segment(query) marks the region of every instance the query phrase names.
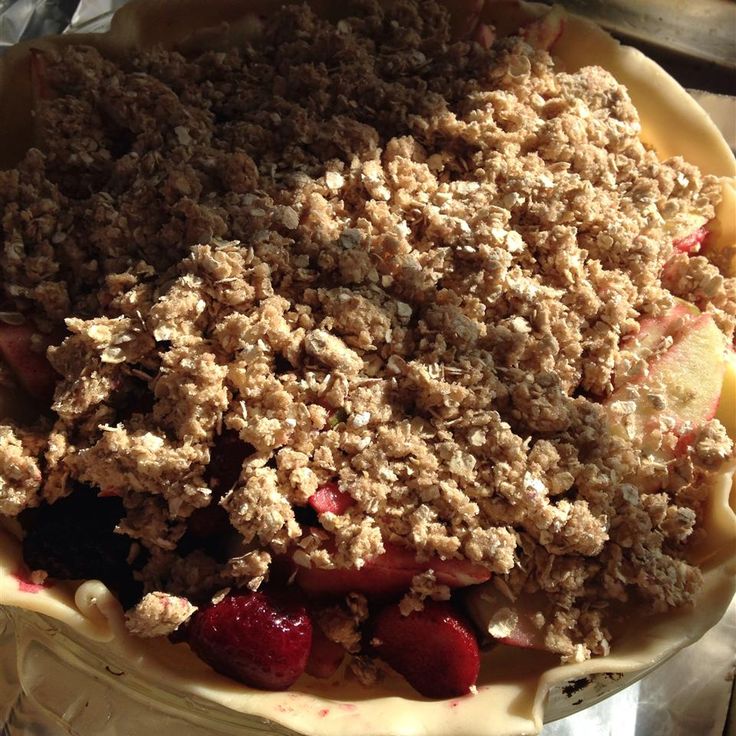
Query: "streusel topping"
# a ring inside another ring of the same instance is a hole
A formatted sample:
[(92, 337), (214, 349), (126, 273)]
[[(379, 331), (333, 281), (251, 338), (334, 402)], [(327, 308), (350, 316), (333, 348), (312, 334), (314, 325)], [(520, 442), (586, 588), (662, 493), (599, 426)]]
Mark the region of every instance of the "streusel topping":
[[(451, 39), (447, 13), (434, 1), (378, 3), (361, 0), (336, 24), (320, 19), (306, 6), (288, 6), (267, 20), (262, 36), (244, 48), (182, 53), (154, 48), (113, 63), (89, 47), (73, 46), (45, 59), (51, 98), (38, 101), (39, 142), (12, 171), (0, 172), (3, 295), (8, 306), (48, 333), (65, 322), (68, 337), (48, 355), (62, 378), (54, 400), (55, 421), (32, 442), (15, 426), (0, 428), (0, 511), (10, 514), (71, 492), (76, 482), (121, 496), (127, 512), (118, 530), (139, 541), (149, 556), (141, 573), (147, 588), (197, 601), (228, 585), (260, 585), (274, 556), (289, 552), (301, 565), (360, 567), (390, 542), (410, 547), (420, 557), (464, 558), (487, 568), (510, 597), (543, 590), (551, 600), (548, 646), (573, 659), (608, 652), (607, 606), (643, 597), (655, 611), (691, 601), (702, 576), (686, 559), (685, 544), (696, 531), (705, 479), (733, 452), (731, 442), (714, 419), (687, 452), (668, 466), (639, 438), (612, 431), (612, 413), (628, 407), (604, 407), (642, 316), (663, 314), (678, 296), (712, 312), (729, 339), (736, 324), (736, 285), (704, 257), (671, 256), (687, 214), (712, 219), (719, 184), (679, 158), (661, 162), (639, 139), (640, 123), (625, 89), (597, 66), (567, 74), (517, 36), (498, 40), (490, 48)], [(179, 544), (194, 512), (212, 504), (225, 508), (235, 537), (224, 563), (198, 550), (184, 555)], [(214, 489), (207, 472), (214, 445), (228, 432), (249, 447), (233, 488)], [(319, 527), (300, 521), (300, 511), (319, 486), (335, 481), (355, 502), (344, 514), (322, 513)], [(428, 573), (417, 577), (403, 605), (408, 611), (448, 592)], [(353, 648), (355, 617), (324, 628)], [(139, 627), (170, 599), (156, 596), (134, 618)]]

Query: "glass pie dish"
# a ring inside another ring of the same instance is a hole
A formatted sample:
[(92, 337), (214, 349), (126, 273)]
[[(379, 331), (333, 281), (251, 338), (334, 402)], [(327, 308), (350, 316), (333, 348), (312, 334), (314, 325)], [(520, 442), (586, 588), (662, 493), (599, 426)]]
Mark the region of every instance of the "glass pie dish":
[[(715, 480), (703, 525), (709, 535), (694, 552), (706, 579), (696, 607), (646, 619), (639, 628), (622, 633), (609, 656), (561, 666), (546, 654), (498, 647), (484, 656), (477, 696), (432, 703), (418, 698), (399, 677), (389, 678), (369, 690), (340, 680), (322, 682), (306, 678), (286, 694), (249, 691), (213, 673), (182, 646), (159, 640), (145, 643), (129, 635), (122, 625), (122, 611), (112, 595), (98, 583), (38, 585), (23, 578), (22, 561), (11, 529), (3, 542), (0, 599), (4, 604), (40, 613), (71, 628), (49, 637), (49, 631), (34, 615), (14, 614), (26, 693), (40, 684), (33, 677), (32, 657), (53, 657), (55, 648), (48, 641), (65, 641), (57, 649), (76, 653), (72, 669), (98, 669), (100, 662), (131, 679), (130, 692), (144, 692), (158, 681), (167, 683), (152, 696), (153, 703), (191, 702), (193, 712), (204, 706), (208, 718), (216, 710), (227, 729), (240, 717), (254, 726), (261, 719), (298, 733), (460, 733), (497, 734), (527, 733), (539, 728), (543, 717), (552, 718), (567, 711), (544, 704), (553, 686), (601, 673), (623, 674), (616, 687), (628, 682), (705, 632), (721, 616), (734, 592), (733, 542), (736, 537), (736, 519), (729, 504), (732, 471)], [(733, 205), (733, 179), (736, 163), (714, 126), (675, 82), (638, 52), (621, 46), (592, 25), (571, 16), (552, 53), (571, 71), (591, 62), (603, 66), (627, 86), (642, 119), (642, 137), (663, 158), (679, 154), (708, 173), (723, 177), (724, 198), (716, 218), (722, 228), (713, 236), (724, 247), (734, 242), (727, 208)], [(230, 21), (234, 37), (251, 32), (248, 19), (241, 20), (242, 6), (236, 3), (210, 3), (206, 8), (194, 3), (133, 3), (116, 16), (108, 35), (83, 39), (112, 55), (119, 49), (175, 42), (199, 29)], [(12, 161), (28, 142), (30, 102), (24, 109), (29, 91), (19, 70), (27, 60), (25, 48), (17, 48), (4, 61), (0, 99), (14, 99), (13, 114), (4, 120), (2, 160)], [(495, 2), (483, 10), (497, 28), (517, 26), (542, 9)], [(71, 39), (34, 42), (33, 47), (78, 41)], [(724, 424), (733, 399), (726, 390)], [(50, 704), (52, 693), (36, 697)], [(61, 716), (72, 703), (65, 703), (56, 715)], [(88, 637), (89, 647), (78, 645)]]

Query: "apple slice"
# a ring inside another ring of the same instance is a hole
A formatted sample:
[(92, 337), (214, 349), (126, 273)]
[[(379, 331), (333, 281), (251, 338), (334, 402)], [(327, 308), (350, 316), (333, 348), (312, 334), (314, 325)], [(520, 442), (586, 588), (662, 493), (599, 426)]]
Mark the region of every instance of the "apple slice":
[(542, 593), (528, 594), (512, 602), (495, 588), (493, 584), (483, 586), (476, 591), (469, 602), (469, 607), (475, 623), (482, 631), (486, 631), (493, 640), (504, 645), (528, 649), (548, 650), (545, 641), (545, 626), (551, 606), (549, 602)]
[(29, 324), (15, 325), (0, 323), (0, 355), (5, 361), (15, 377), (27, 392), (42, 405), (49, 406), (52, 400), (56, 384), (59, 378), (45, 356), (45, 349), (50, 343), (46, 336), (42, 336), (44, 340), (43, 344), (44, 350), (40, 352), (34, 349), (33, 342), (34, 330)]
[(687, 235), (673, 241), (673, 245), (676, 251), (690, 254), (694, 254), (699, 252), (709, 234), (709, 230), (706, 226), (702, 226)]
[(726, 352), (725, 363), (725, 368), (720, 400), (716, 414), (716, 418), (722, 423), (731, 438), (736, 438), (736, 353), (733, 348), (729, 348)]
[(560, 37), (563, 33), (566, 22), (566, 15), (564, 10), (559, 6), (554, 6), (551, 10), (542, 17), (535, 20), (520, 29), (520, 34), (523, 39), (533, 47), (542, 50), (550, 51), (554, 44)]
[(496, 36), (494, 29), (486, 23), (479, 22), (472, 34), (472, 40), (480, 45), (483, 49), (489, 49), (494, 43)]
[(703, 215), (686, 212), (681, 212), (665, 223), (665, 231), (672, 240), (674, 248), (677, 252), (682, 252), (691, 254), (699, 252), (705, 240), (709, 234), (709, 222)]
[(697, 317), (700, 313), (696, 306), (678, 299), (674, 306), (666, 313), (659, 317), (646, 317), (641, 320), (639, 332), (635, 337), (627, 339), (623, 346), (632, 352), (638, 357), (647, 357), (651, 355), (666, 337), (672, 337), (680, 332), (686, 323)]
[(372, 598), (388, 598), (398, 596), (408, 591), (414, 576), (430, 569), (434, 571), (438, 582), (455, 589), (486, 582), (492, 574), (484, 567), (466, 560), (442, 560), (436, 557), (423, 561), (416, 560), (413, 551), (395, 544), (386, 544), (384, 553), (366, 562), (362, 568), (330, 569), (298, 567), (296, 582), (303, 590), (311, 595), (344, 595), (350, 592), (362, 593)]
[[(646, 377), (626, 382), (612, 394), (606, 405), (621, 401), (633, 401), (635, 408), (633, 413), (635, 429), (641, 436), (659, 426), (661, 420), (665, 415), (672, 425), (674, 433), (681, 438), (676, 452), (680, 453), (691, 437), (694, 430), (715, 416), (718, 406), (726, 368), (725, 339), (710, 314), (705, 313), (685, 321), (672, 336), (674, 341), (670, 348), (652, 360)], [(658, 408), (650, 397), (655, 394), (659, 395), (665, 399), (665, 408)], [(665, 335), (669, 328), (663, 327)]]

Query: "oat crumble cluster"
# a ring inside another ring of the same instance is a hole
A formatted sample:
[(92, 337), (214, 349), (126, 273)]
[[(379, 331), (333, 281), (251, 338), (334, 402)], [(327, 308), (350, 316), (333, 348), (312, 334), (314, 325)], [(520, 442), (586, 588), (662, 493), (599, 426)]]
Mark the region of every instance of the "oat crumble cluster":
[[(639, 141), (640, 122), (624, 88), (597, 66), (567, 74), (517, 36), (499, 39), (490, 48), (451, 39), (446, 11), (433, 1), (397, 2), (389, 8), (364, 0), (351, 4), (351, 16), (332, 25), (304, 6), (288, 6), (270, 18), (258, 42), (238, 49), (139, 52), (114, 64), (89, 47), (71, 46), (45, 60), (50, 96), (37, 104), (38, 143), (13, 170), (0, 172), (3, 313), (22, 314), (44, 333), (66, 329), (66, 338), (48, 354), (61, 379), (47, 426), (0, 425), (0, 513), (11, 515), (67, 495), (81, 483), (121, 497), (126, 511), (117, 531), (136, 540), (147, 598), (128, 618), (134, 631), (168, 633), (199, 603), (225, 587), (259, 586), (280, 554), (317, 567), (360, 567), (392, 542), (414, 549), (419, 557), (463, 558), (486, 567), (510, 599), (542, 591), (552, 601), (546, 644), (567, 659), (609, 652), (608, 609), (641, 600), (655, 612), (692, 601), (702, 576), (686, 559), (686, 543), (697, 535), (704, 483), (733, 449), (716, 419), (704, 426), (689, 451), (667, 466), (642, 448), (645, 438), (614, 432), (605, 399), (635, 358), (626, 347), (642, 316), (663, 314), (679, 296), (711, 312), (729, 339), (736, 324), (736, 285), (703, 256), (672, 255), (689, 215), (713, 218), (719, 184), (679, 158), (662, 162)], [(180, 545), (197, 511), (218, 503), (227, 513), (233, 539), (221, 559)], [(211, 453), (222, 435), (236, 437), (249, 449), (233, 488), (217, 489), (207, 476)], [(319, 621), (330, 637), (357, 653), (367, 603), (357, 595)], [(322, 513), (318, 525), (302, 523), (299, 512), (320, 485), (333, 481), (354, 500), (345, 514)], [(430, 572), (417, 576), (401, 607), (407, 612), (450, 593)], [(355, 668), (369, 678), (370, 663), (358, 656)]]

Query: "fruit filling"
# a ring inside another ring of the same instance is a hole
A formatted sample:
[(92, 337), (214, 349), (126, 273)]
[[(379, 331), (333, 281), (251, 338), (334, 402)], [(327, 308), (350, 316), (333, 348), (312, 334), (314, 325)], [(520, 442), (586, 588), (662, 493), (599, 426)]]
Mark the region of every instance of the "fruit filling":
[(38, 138), (13, 169), (0, 172), (0, 384), (40, 408), (33, 417), (9, 416), (0, 423), (0, 516), (19, 518), (25, 563), (38, 579), (101, 579), (120, 598), (131, 633), (186, 645), (217, 672), (255, 688), (287, 689), (301, 677), (356, 678), (368, 686), (393, 668), (426, 698), (456, 697), (475, 690), (483, 643), (549, 650), (569, 662), (609, 653), (622, 617), (694, 604), (703, 578), (689, 551), (699, 536), (710, 481), (733, 456), (733, 445), (717, 416), (736, 319), (736, 285), (704, 245), (720, 196), (719, 182), (678, 157), (663, 161), (639, 139), (640, 121), (625, 89), (601, 67), (562, 72), (552, 60), (566, 21), (558, 9), (505, 37), (473, 13), (459, 27), (436, 0), (348, 1), (341, 20), (323, 20), (307, 5), (289, 5), (263, 19), (250, 42), (194, 36), (179, 48), (132, 52), (112, 62), (87, 45), (33, 53), (29, 69)]

